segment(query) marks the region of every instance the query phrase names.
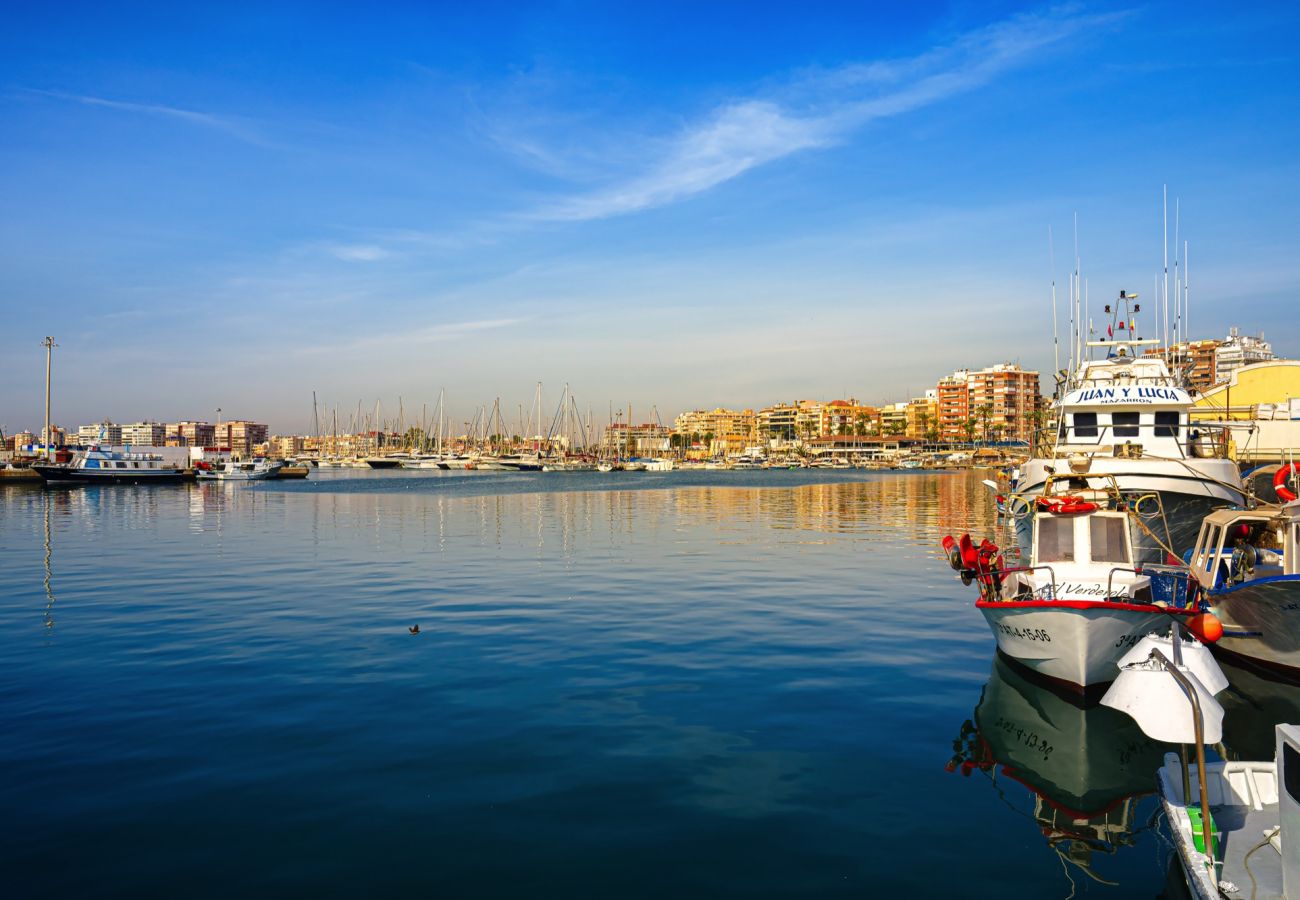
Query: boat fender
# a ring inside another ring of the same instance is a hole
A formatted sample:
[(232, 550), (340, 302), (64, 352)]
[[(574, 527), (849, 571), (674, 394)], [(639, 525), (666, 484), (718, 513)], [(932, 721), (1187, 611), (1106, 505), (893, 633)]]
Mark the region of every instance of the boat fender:
[(1222, 622), (1215, 616), (1207, 612), (1190, 617), (1186, 623), (1188, 630), (1203, 643), (1215, 643), (1223, 636)]
[(1287, 485), (1292, 473), (1300, 475), (1300, 464), (1293, 462), (1282, 465), (1275, 474), (1273, 481), (1273, 487), (1278, 500), (1284, 503), (1289, 503), (1297, 500), (1297, 494)]
[(957, 545), (957, 540), (948, 534), (942, 541), (942, 547), (952, 570), (959, 571), (963, 568), (960, 550)]

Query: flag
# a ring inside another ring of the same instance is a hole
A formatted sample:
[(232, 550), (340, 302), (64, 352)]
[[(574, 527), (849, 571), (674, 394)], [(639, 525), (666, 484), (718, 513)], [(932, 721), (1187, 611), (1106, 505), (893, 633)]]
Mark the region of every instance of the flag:
[(1111, 326), (1108, 326), (1108, 337), (1113, 337), (1113, 330)]

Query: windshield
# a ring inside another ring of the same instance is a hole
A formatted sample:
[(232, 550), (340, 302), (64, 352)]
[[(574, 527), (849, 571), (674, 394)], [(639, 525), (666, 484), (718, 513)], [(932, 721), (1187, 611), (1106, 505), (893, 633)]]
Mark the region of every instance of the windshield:
[(1039, 563), (1062, 562), (1071, 562), (1075, 560), (1074, 545), (1074, 519), (1052, 516), (1046, 516), (1038, 519), (1038, 536), (1036, 546)]
[(1125, 537), (1125, 518), (1118, 517), (1095, 515), (1089, 521), (1091, 550), (1091, 559), (1095, 562), (1105, 562), (1126, 563), (1130, 562)]

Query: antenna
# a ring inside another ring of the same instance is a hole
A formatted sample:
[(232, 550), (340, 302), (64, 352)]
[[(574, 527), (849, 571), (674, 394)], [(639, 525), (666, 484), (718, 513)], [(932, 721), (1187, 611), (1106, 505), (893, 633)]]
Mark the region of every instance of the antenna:
[(1183, 259), (1183, 291), (1184, 319), (1185, 323), (1189, 321), (1189, 311), (1190, 307), (1189, 298), (1189, 279), (1188, 245), (1184, 240)]
[(1054, 261), (1054, 249), (1051, 224), (1048, 228), (1049, 244), (1049, 263), (1051, 279), (1052, 316), (1053, 326), (1054, 372), (1060, 372), (1059, 357), (1059, 341), (1057, 307)]
[(1176, 335), (1184, 341), (1188, 340), (1182, 314), (1182, 303), (1179, 258), (1180, 210), (1180, 198), (1176, 196), (1175, 207), (1175, 232), (1174, 251), (1175, 259), (1174, 263), (1175, 277), (1174, 276), (1176, 319)]
[(1169, 344), (1169, 317), (1168, 252), (1167, 227), (1167, 184), (1162, 187), (1162, 231), (1163, 265), (1164, 282), (1163, 291), (1164, 317), (1164, 340), (1167, 347)]

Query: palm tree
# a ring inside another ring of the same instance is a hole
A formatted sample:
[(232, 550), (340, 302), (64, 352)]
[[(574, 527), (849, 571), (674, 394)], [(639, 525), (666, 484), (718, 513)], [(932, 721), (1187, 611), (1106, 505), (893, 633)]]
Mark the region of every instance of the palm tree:
[(983, 441), (988, 444), (989, 436), (989, 422), (993, 409), (992, 405), (987, 403), (979, 406), (976, 411), (977, 416), (982, 425)]

